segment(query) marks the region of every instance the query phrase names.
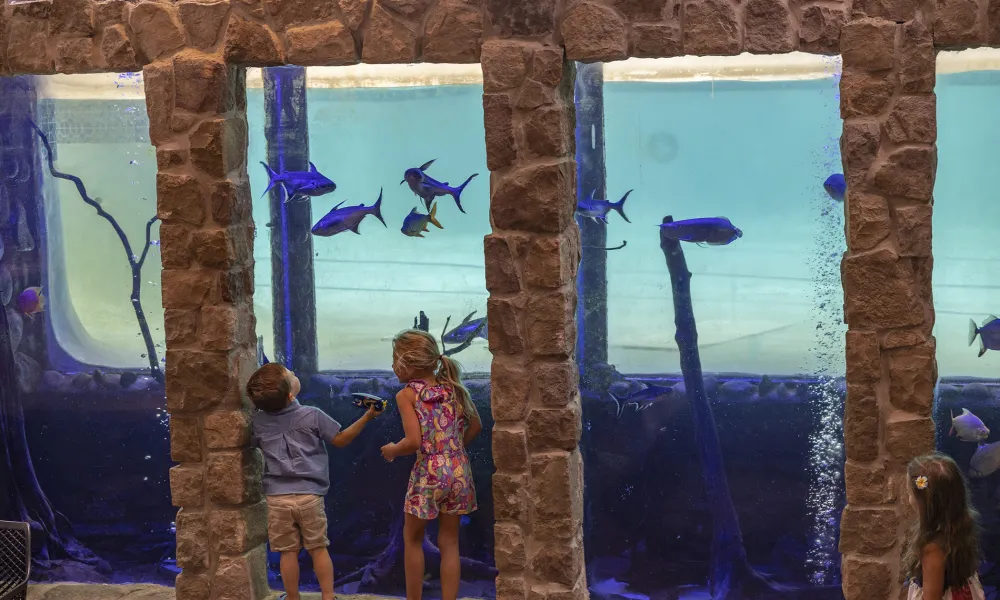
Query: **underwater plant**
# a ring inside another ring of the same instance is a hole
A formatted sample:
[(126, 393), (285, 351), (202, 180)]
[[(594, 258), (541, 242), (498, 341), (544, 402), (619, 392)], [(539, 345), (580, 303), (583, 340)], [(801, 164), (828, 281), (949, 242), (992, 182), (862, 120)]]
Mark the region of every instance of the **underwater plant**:
[(132, 288), (130, 298), (146, 348), (150, 374), (156, 381), (162, 384), (165, 378), (159, 366), (155, 345), (141, 303), (141, 272), (151, 245), (151, 230), (158, 217), (154, 215), (145, 225), (145, 243), (141, 255), (135, 256), (127, 236), (115, 218), (104, 210), (100, 203), (89, 196), (82, 180), (77, 176), (60, 172), (55, 169), (52, 150), (48, 138), (34, 122), (29, 120), (29, 123), (41, 140), (45, 150), (48, 169), (52, 177), (72, 182), (77, 189), (82, 200), (96, 210), (97, 214), (109, 222), (115, 231), (122, 244), (132, 275)]

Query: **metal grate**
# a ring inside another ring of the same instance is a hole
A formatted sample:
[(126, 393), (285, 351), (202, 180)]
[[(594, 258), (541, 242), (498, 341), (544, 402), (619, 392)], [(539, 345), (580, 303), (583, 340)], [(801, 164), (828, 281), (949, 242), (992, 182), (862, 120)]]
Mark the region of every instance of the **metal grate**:
[(28, 523), (0, 521), (0, 600), (25, 600), (26, 596), (27, 583), (30, 572), (30, 529)]

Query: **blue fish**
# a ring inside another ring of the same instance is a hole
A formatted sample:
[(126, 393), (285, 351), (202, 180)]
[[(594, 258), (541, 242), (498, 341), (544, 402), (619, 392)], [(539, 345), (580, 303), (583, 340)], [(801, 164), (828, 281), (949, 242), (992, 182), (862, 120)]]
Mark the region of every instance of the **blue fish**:
[(300, 195), (315, 197), (321, 196), (335, 191), (337, 187), (333, 181), (320, 173), (312, 162), (309, 162), (309, 171), (288, 171), (278, 174), (265, 163), (261, 162), (267, 172), (269, 179), (269, 183), (264, 193), (265, 196), (275, 185), (281, 185), (286, 193), (286, 202), (291, 201), (295, 196)]
[(360, 235), (359, 228), (360, 222), (368, 215), (373, 215), (386, 226), (380, 210), (383, 197), (380, 189), (380, 194), (375, 204), (371, 206), (360, 205), (341, 208), (343, 201), (337, 205), (314, 225), (311, 231), (314, 236), (328, 237), (346, 231), (351, 231)]
[(488, 339), (486, 317), (473, 320), (472, 317), (477, 313), (474, 311), (467, 316), (460, 324), (453, 329), (445, 333), (442, 337), (442, 342), (449, 344), (461, 344), (469, 340), (470, 336), (479, 337), (483, 339)]
[(665, 387), (647, 384), (646, 387), (623, 398), (619, 398), (612, 393), (608, 392), (617, 405), (616, 417), (620, 417), (623, 411), (627, 407), (632, 406), (636, 412), (643, 411), (659, 401), (674, 394), (673, 388)]
[(428, 162), (417, 168), (406, 169), (403, 180), (399, 184), (407, 183), (412, 191), (423, 200), (428, 211), (435, 198), (448, 195), (452, 196), (461, 212), (466, 213), (461, 203), (461, 194), (470, 181), (479, 174), (475, 172), (461, 185), (456, 188), (451, 188), (447, 182), (440, 182), (429, 176), (425, 172), (437, 159)]
[(742, 237), (742, 231), (734, 226), (728, 218), (722, 217), (713, 217), (711, 218), (700, 218), (670, 222), (659, 225), (666, 233), (669, 238), (679, 241), (701, 244), (716, 245), (726, 245)]
[(610, 210), (616, 210), (625, 221), (631, 223), (625, 214), (623, 208), (626, 200), (633, 190), (628, 190), (618, 202), (613, 203), (605, 199), (594, 199), (596, 191), (592, 191), (588, 199), (579, 201), (576, 210), (576, 214), (585, 217), (589, 218), (596, 222), (602, 222), (607, 224), (607, 216)]
[(418, 213), (417, 208), (413, 208), (411, 212), (405, 217), (401, 231), (405, 235), (413, 237), (424, 237), (423, 232), (428, 232), (428, 224), (432, 224), (441, 230), (443, 227), (437, 219), (436, 214), (437, 205), (435, 202), (430, 209), (429, 214)]
[(825, 190), (831, 198), (837, 201), (843, 202), (846, 194), (847, 186), (844, 174), (836, 173), (829, 176), (824, 183), (823, 186)]
[(981, 357), (985, 354), (987, 350), (1000, 350), (1000, 319), (991, 314), (983, 323), (981, 327), (977, 327), (975, 321), (970, 319), (969, 330), (969, 345), (970, 347), (978, 336), (980, 340), (980, 348), (978, 356)]

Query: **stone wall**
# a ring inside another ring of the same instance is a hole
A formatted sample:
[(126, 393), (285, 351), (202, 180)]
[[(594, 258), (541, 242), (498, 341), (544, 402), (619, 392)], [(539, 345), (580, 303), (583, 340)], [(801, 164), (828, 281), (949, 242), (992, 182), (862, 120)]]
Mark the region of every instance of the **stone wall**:
[(846, 597), (881, 600), (897, 597), (899, 541), (906, 518), (901, 473), (908, 458), (934, 448), (930, 411), (935, 371), (930, 236), (935, 156), (934, 51), (938, 47), (1000, 43), (1000, 2), (991, 0), (857, 0), (851, 5), (834, 1), (730, 0), (233, 0), (207, 1), (43, 0), (3, 6), (0, 12), (0, 74), (144, 70), (151, 139), (157, 149), (168, 367), (167, 392), (171, 420), (172, 492), (178, 515), (179, 600), (258, 600), (265, 592), (259, 456), (246, 448), (246, 405), (239, 388), (253, 368), (252, 237), (247, 161), (243, 66), (482, 61), (493, 233), (485, 239), (495, 432), (498, 593), (502, 599), (584, 598), (581, 516), (580, 408), (573, 352), (578, 233), (572, 218), (575, 183), (571, 61), (794, 51), (844, 55), (842, 152), (851, 192), (846, 203), (849, 250), (842, 264), (848, 325), (847, 492), (842, 538)]

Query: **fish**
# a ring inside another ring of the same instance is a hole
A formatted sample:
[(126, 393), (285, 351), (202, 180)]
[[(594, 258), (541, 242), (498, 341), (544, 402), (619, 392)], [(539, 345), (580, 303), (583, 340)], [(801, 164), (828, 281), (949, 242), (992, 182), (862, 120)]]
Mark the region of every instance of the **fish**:
[(982, 478), (991, 475), (1000, 469), (1000, 442), (992, 442), (994, 443), (980, 445), (976, 450), (970, 460), (970, 465), (969, 476), (975, 478)]
[(34, 315), (44, 311), (46, 300), (41, 286), (36, 286), (27, 288), (17, 297), (16, 302), (17, 307), (21, 313), (28, 317), (33, 319)]
[(847, 188), (846, 180), (843, 174), (839, 173), (836, 173), (829, 176), (825, 181), (823, 186), (828, 195), (834, 200), (841, 202), (844, 201)]
[(963, 407), (961, 414), (957, 417), (951, 411), (952, 425), (948, 435), (956, 435), (960, 440), (970, 442), (976, 442), (984, 440), (990, 435), (990, 431), (979, 418)]
[(441, 230), (443, 227), (437, 219), (436, 216), (437, 203), (433, 203), (428, 214), (419, 213), (415, 206), (408, 215), (404, 219), (401, 231), (405, 235), (413, 237), (424, 237), (423, 232), (428, 232), (428, 224), (432, 224)]
[(442, 337), (442, 342), (450, 344), (461, 344), (469, 340), (470, 336), (479, 337), (483, 339), (488, 339), (486, 317), (475, 319), (471, 318), (476, 314), (476, 310), (465, 317), (461, 323), (453, 329), (445, 333)]
[(378, 412), (381, 412), (385, 410), (387, 406), (387, 401), (380, 397), (365, 393), (352, 393), (352, 395), (355, 399), (353, 405), (360, 408), (364, 408), (365, 410), (374, 409)]
[(266, 169), (269, 179), (269, 183), (262, 196), (266, 194), (277, 185), (281, 185), (286, 193), (286, 202), (290, 202), (294, 197), (300, 195), (318, 197), (335, 191), (337, 187), (335, 182), (320, 173), (314, 164), (310, 162), (308, 171), (288, 171), (278, 174), (265, 163), (259, 163)]
[(975, 321), (970, 318), (969, 327), (969, 338), (968, 345), (971, 346), (978, 335), (980, 342), (980, 348), (978, 356), (981, 357), (985, 354), (987, 350), (1000, 350), (1000, 319), (991, 314), (983, 322), (982, 327), (977, 327)]
[(359, 234), (359, 225), (366, 216), (373, 215), (385, 226), (387, 226), (381, 214), (381, 207), (383, 196), (381, 189), (377, 202), (370, 206), (360, 205), (341, 208), (345, 201), (340, 202), (315, 224), (311, 231), (314, 236), (329, 237), (342, 232), (349, 231)]
[(722, 217), (715, 217), (711, 218), (700, 218), (677, 221), (660, 224), (659, 227), (667, 232), (667, 237), (675, 240), (700, 244), (717, 245), (726, 245), (742, 237), (742, 231), (734, 226), (728, 218)]
[(646, 384), (644, 388), (623, 398), (619, 398), (609, 391), (608, 393), (615, 402), (617, 407), (616, 418), (620, 417), (626, 407), (632, 406), (636, 412), (642, 411), (647, 409), (658, 401), (675, 393), (672, 388)]
[(608, 223), (607, 216), (610, 210), (616, 210), (626, 222), (631, 223), (625, 214), (623, 208), (626, 200), (634, 189), (627, 191), (619, 201), (614, 203), (604, 199), (594, 199), (596, 190), (591, 192), (590, 196), (586, 199), (578, 202), (576, 210), (576, 214), (591, 219), (595, 222), (599, 222)]
[(462, 213), (466, 213), (461, 203), (461, 194), (472, 179), (478, 176), (478, 172), (473, 174), (462, 184), (456, 188), (450, 187), (448, 182), (440, 182), (429, 176), (424, 172), (437, 160), (435, 159), (425, 163), (419, 167), (407, 169), (404, 173), (404, 177), (400, 184), (407, 183), (412, 191), (423, 200), (428, 211), (435, 198), (447, 195), (452, 196), (458, 208)]

